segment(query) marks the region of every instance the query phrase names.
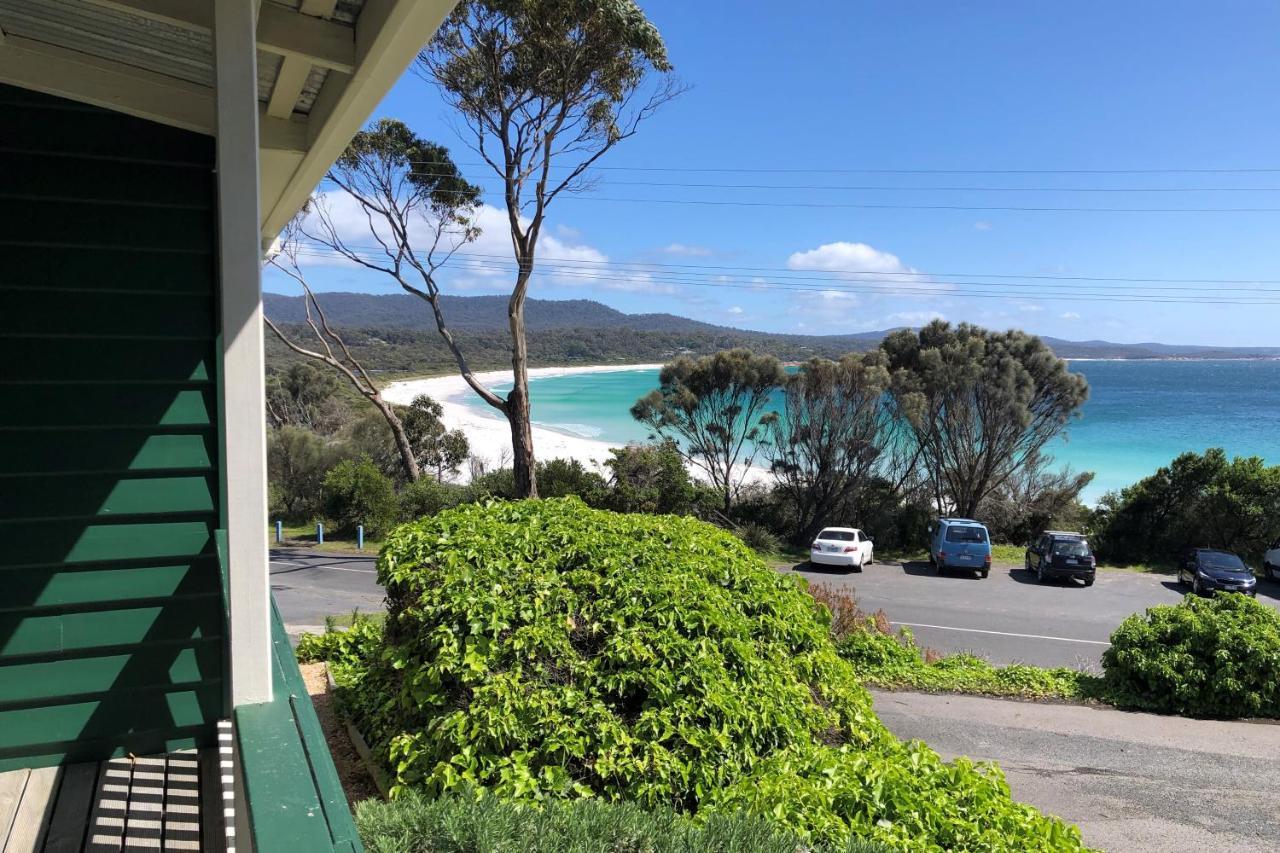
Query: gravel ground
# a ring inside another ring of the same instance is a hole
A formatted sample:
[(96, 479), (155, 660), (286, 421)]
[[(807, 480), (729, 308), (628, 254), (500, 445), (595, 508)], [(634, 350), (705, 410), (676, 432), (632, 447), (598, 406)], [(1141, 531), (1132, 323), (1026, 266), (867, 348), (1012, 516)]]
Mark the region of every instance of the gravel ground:
[(876, 710), (887, 726), (900, 737), (921, 739), (948, 758), (960, 755), (999, 762), (1016, 798), (1079, 825), (1088, 844), (1109, 851), (1274, 853), (1280, 846), (1280, 724), (1194, 720), (1072, 705), (1034, 703), (966, 696), (874, 691)]

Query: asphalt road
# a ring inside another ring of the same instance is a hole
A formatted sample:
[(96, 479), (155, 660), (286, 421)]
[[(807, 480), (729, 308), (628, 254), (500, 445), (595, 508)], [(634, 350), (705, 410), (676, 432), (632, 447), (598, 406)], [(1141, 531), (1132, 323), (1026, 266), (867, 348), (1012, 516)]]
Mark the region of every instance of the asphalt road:
[[(1020, 568), (996, 565), (986, 580), (968, 572), (951, 570), (940, 576), (926, 563), (895, 563), (869, 565), (861, 574), (849, 574), (804, 563), (792, 568), (813, 582), (853, 588), (861, 607), (871, 613), (882, 608), (895, 625), (909, 627), (920, 644), (945, 652), (971, 651), (999, 664), (1019, 662), (1043, 666), (1062, 666), (1097, 669), (1111, 633), (1126, 617), (1155, 605), (1177, 603), (1185, 593), (1170, 576), (1101, 569), (1092, 588), (1068, 579), (1040, 583)], [(1280, 606), (1280, 582), (1259, 581), (1259, 600)]]
[[(1177, 603), (1184, 593), (1169, 576), (1102, 570), (1091, 588), (1069, 580), (1039, 584), (1023, 570), (997, 565), (986, 580), (965, 572), (950, 572), (940, 576), (925, 563), (875, 563), (856, 575), (802, 564), (791, 568), (813, 582), (853, 588), (862, 607), (870, 613), (882, 608), (896, 625), (909, 627), (920, 643), (943, 652), (971, 651), (999, 664), (1016, 663), (1096, 669), (1111, 633), (1128, 615), (1158, 604)], [(271, 551), (271, 587), (290, 633), (321, 630), (326, 615), (376, 611), (383, 606), (382, 590), (376, 583), (374, 558), (285, 549)], [(1280, 607), (1280, 582), (1259, 581), (1259, 599)]]
[(924, 740), (947, 759), (963, 754), (975, 759), (997, 761), (1005, 772), (1014, 797), (1078, 825), (1089, 845), (1109, 851), (1263, 853), (1280, 850), (1280, 781), (1280, 725), (1245, 722), (1203, 721), (1069, 705), (1019, 702), (982, 697), (874, 692), (878, 716), (898, 737)]
[(348, 614), (356, 610), (371, 612), (383, 609), (383, 590), (377, 583), (373, 557), (350, 557), (313, 551), (273, 550), (271, 554), (270, 578), (272, 591), (289, 634), (295, 636), (304, 631), (320, 633), (326, 616)]

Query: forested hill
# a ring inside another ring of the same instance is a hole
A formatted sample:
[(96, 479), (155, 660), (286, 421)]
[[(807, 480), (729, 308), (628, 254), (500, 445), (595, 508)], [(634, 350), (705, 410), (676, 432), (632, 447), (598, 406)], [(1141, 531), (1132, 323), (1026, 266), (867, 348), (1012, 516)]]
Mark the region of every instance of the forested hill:
[[(526, 319), (533, 359), (549, 364), (661, 361), (681, 352), (700, 354), (734, 346), (747, 346), (792, 362), (812, 356), (836, 357), (844, 353), (872, 348), (891, 330), (831, 335), (796, 335), (762, 332), (715, 325), (667, 313), (627, 314), (592, 300), (527, 300)], [(330, 324), (359, 332), (351, 337), (380, 351), (374, 357), (377, 369), (396, 370), (447, 369), (451, 361), (436, 337), (432, 314), (421, 300), (407, 294), (382, 295), (337, 292), (317, 294)], [(506, 296), (442, 296), (442, 306), (451, 328), (481, 348), (476, 364), (505, 363)], [(1080, 342), (1044, 337), (1058, 355), (1068, 358), (1186, 358), (1190, 359), (1280, 357), (1280, 347), (1262, 348), (1183, 346), (1157, 343), (1120, 344), (1097, 340)], [(278, 323), (296, 324), (304, 321), (302, 298), (270, 293), (264, 294), (265, 313)]]
[[(543, 300), (530, 298), (526, 303), (526, 324), (530, 331), (576, 327), (597, 328), (628, 328), (640, 331), (724, 331), (728, 329), (666, 313), (627, 314), (592, 300)], [(434, 320), (428, 307), (419, 298), (406, 294), (379, 295), (336, 292), (318, 294), (317, 298), (331, 323), (353, 328), (435, 330)], [(466, 330), (506, 328), (507, 296), (449, 296), (441, 296), (443, 311), (452, 328)], [(264, 295), (265, 311), (276, 322), (295, 323), (304, 321), (302, 298), (268, 293)]]

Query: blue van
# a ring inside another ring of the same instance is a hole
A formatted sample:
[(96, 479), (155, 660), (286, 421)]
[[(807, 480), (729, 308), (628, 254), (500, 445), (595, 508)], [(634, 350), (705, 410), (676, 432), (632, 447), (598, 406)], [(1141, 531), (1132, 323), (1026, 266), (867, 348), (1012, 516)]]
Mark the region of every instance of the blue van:
[(991, 549), (990, 538), (986, 527), (978, 521), (961, 518), (940, 518), (930, 524), (930, 562), (941, 575), (946, 568), (968, 569), (977, 572), (983, 578), (988, 577), (991, 567)]

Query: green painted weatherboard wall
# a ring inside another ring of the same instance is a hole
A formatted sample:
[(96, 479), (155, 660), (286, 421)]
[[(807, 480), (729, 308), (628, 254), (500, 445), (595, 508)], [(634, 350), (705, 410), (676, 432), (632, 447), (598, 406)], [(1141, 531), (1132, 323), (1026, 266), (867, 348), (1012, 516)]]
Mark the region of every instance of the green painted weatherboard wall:
[(0, 481), (0, 770), (212, 743), (215, 721), (224, 715), (224, 615), (215, 533), (220, 526), (213, 139), (24, 90), (0, 86)]

